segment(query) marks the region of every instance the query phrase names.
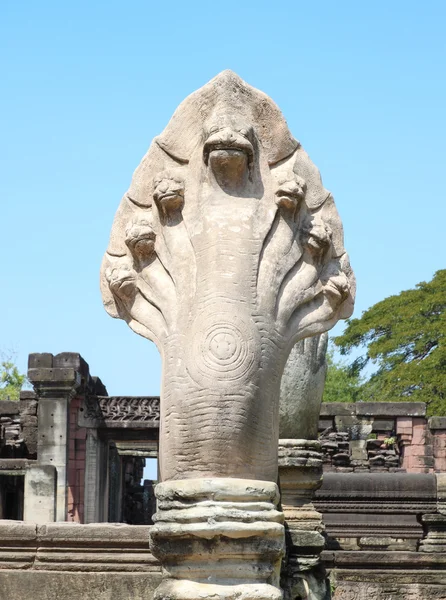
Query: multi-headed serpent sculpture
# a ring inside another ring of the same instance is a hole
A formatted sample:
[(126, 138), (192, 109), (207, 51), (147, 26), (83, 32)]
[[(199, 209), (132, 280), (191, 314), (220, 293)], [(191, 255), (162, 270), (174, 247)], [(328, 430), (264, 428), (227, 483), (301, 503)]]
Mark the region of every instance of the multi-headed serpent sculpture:
[(175, 488), (174, 480), (218, 480), (220, 486), (230, 478), (274, 483), (277, 478), (278, 409), (280, 378), (289, 353), (295, 341), (329, 330), (339, 319), (349, 317), (353, 309), (354, 279), (343, 245), (342, 227), (331, 194), (323, 187), (318, 171), (298, 142), (293, 138), (278, 108), (266, 95), (244, 83), (235, 73), (225, 71), (181, 103), (164, 132), (153, 141), (118, 209), (101, 272), (101, 287), (105, 306), (110, 315), (124, 319), (134, 331), (156, 343), (163, 357), (161, 408), (160, 469), (162, 480), (158, 495)]

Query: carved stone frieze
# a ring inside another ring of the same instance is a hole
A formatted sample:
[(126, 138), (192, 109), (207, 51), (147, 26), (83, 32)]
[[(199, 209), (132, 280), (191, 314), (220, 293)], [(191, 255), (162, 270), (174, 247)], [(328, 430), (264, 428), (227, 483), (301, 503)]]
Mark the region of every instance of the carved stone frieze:
[(79, 426), (85, 427), (104, 428), (146, 427), (155, 428), (159, 428), (160, 412), (160, 406), (159, 397), (144, 397), (122, 396), (111, 397), (105, 396), (86, 396), (83, 407), (79, 414)]

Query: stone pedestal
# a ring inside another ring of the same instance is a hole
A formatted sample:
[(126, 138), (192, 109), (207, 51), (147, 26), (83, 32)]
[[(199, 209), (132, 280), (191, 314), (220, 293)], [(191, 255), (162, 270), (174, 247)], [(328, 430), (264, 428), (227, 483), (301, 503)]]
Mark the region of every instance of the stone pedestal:
[(280, 563), (285, 548), (283, 514), (277, 510), (279, 495), (276, 484), (262, 481), (220, 478), (216, 479), (195, 479), (172, 481), (159, 484), (155, 491), (158, 502), (158, 511), (154, 517), (155, 524), (151, 529), (151, 552), (162, 562), (164, 579), (155, 594), (155, 600), (194, 600), (211, 596), (228, 599), (278, 600), (282, 597), (279, 587)]
[(315, 510), (312, 502), (313, 494), (322, 484), (322, 460), (319, 441), (313, 440), (281, 439), (279, 443), (279, 473), (282, 507), (286, 522), (287, 545), (286, 557), (282, 570), (282, 587), (284, 591), (285, 600), (305, 599), (312, 600), (324, 600), (327, 596), (326, 578), (320, 558), (324, 545), (322, 515)]
[(446, 514), (436, 513), (438, 514), (427, 514), (422, 516), (422, 521), (425, 532), (425, 538), (421, 541), (419, 550), (422, 552), (446, 553)]

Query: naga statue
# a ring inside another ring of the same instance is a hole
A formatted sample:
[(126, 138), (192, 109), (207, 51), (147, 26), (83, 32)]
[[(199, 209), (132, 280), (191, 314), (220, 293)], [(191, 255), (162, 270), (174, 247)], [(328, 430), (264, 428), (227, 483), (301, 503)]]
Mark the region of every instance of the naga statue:
[(160, 483), (157, 487), (158, 509), (151, 535), (151, 549), (162, 563), (164, 578), (154, 597), (187, 600), (217, 595), (225, 598), (280, 599), (279, 574), (284, 547), (283, 513), (278, 510), (279, 389), (285, 362), (297, 341), (323, 333), (353, 313), (355, 280), (344, 248), (342, 226), (331, 194), (323, 187), (318, 170), (288, 128), (282, 114), (269, 97), (245, 83), (232, 71), (224, 71), (181, 103), (164, 131), (153, 140), (118, 208), (101, 271), (101, 290), (106, 311), (113, 317), (124, 319), (135, 332), (155, 342), (161, 354), (163, 367), (160, 415)]

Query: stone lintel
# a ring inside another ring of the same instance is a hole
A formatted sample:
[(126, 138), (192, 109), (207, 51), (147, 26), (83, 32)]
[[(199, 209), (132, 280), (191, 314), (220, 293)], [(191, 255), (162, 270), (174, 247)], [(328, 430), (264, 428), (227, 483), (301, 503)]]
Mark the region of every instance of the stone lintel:
[(15, 475), (21, 474), (27, 467), (35, 463), (36, 462), (28, 459), (17, 459), (11, 458), (13, 459), (0, 459), (0, 470), (1, 474), (5, 474), (10, 471)]
[(78, 426), (87, 428), (126, 429), (126, 428), (137, 429), (159, 428), (160, 412), (160, 400), (158, 396), (143, 397), (125, 396), (86, 396), (84, 401), (83, 410), (79, 411), (78, 420)]

